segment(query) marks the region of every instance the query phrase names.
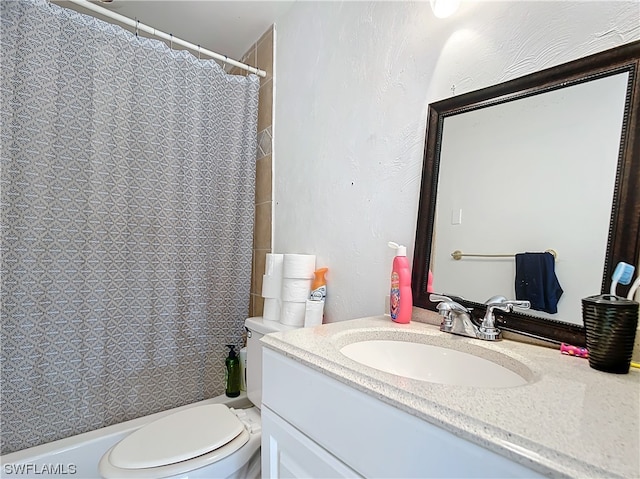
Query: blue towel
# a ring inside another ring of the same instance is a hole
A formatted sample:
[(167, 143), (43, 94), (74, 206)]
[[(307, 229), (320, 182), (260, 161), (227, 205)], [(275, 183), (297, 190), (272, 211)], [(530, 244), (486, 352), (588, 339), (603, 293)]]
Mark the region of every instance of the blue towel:
[(553, 314), (557, 312), (557, 304), (563, 292), (555, 273), (555, 259), (553, 255), (547, 252), (541, 253), (527, 253), (516, 254), (515, 259), (516, 263), (515, 286), (516, 299), (521, 300), (527, 300), (531, 302), (531, 308), (537, 310)]

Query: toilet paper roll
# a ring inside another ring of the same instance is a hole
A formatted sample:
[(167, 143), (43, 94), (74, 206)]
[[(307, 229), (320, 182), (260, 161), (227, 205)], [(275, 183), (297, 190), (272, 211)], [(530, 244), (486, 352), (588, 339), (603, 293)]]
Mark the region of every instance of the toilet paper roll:
[(321, 325), (323, 321), (323, 317), (324, 301), (315, 301), (307, 300), (305, 304), (305, 310), (304, 327), (310, 327), (314, 326)]
[(303, 326), (304, 324), (306, 306), (306, 302), (293, 302), (283, 301), (281, 309), (280, 322), (283, 324), (293, 326)]
[(284, 254), (272, 254), (268, 253), (266, 256), (265, 270), (265, 274), (276, 277), (281, 277), (283, 272), (283, 266)]
[(281, 294), (282, 284), (282, 276), (273, 276), (265, 274), (262, 280), (262, 298), (280, 298)]
[(281, 297), (282, 301), (301, 302), (306, 301), (309, 297), (312, 280), (311, 279), (291, 278), (283, 278), (282, 280)]
[(281, 303), (280, 299), (274, 298), (267, 298), (264, 300), (263, 315), (263, 319), (270, 321), (280, 321), (281, 311)]
[(283, 277), (288, 278), (302, 278), (309, 279), (313, 278), (315, 269), (316, 259), (316, 255), (292, 254), (284, 254), (283, 263)]

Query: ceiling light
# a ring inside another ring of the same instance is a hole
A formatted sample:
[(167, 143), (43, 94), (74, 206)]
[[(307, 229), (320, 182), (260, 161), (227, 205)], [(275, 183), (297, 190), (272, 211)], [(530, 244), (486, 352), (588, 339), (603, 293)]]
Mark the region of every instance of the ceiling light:
[(460, 4), (460, 0), (430, 0), (431, 7), (433, 12), (436, 17), (441, 18), (445, 18), (453, 14), (458, 8)]

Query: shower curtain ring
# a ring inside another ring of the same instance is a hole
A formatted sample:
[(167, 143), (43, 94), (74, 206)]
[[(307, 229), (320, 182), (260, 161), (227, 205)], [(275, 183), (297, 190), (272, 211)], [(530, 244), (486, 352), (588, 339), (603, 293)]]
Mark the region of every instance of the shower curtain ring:
[(200, 61), (201, 57), (201, 48), (199, 44), (198, 46), (198, 58)]
[(139, 20), (136, 18), (135, 35), (137, 38), (138, 36)]
[(170, 33), (170, 49), (173, 49), (173, 35), (174, 34)]

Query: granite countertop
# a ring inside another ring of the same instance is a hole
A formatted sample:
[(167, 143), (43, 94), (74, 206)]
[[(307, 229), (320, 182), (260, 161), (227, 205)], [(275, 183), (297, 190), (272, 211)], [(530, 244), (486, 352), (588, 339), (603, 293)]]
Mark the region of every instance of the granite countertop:
[[(548, 476), (581, 478), (640, 477), (640, 370), (632, 368), (629, 374), (621, 375), (604, 373), (590, 368), (587, 360), (560, 354), (559, 350), (508, 340), (489, 342), (440, 332), (437, 326), (416, 322), (404, 325), (394, 323), (388, 316), (375, 316), (270, 334), (261, 339), (266, 346), (387, 403)], [(374, 339), (415, 340), (468, 352), (496, 362), (524, 376), (529, 382), (523, 386), (500, 389), (478, 388), (437, 384), (400, 377), (362, 365), (339, 353), (341, 346), (357, 341)]]

